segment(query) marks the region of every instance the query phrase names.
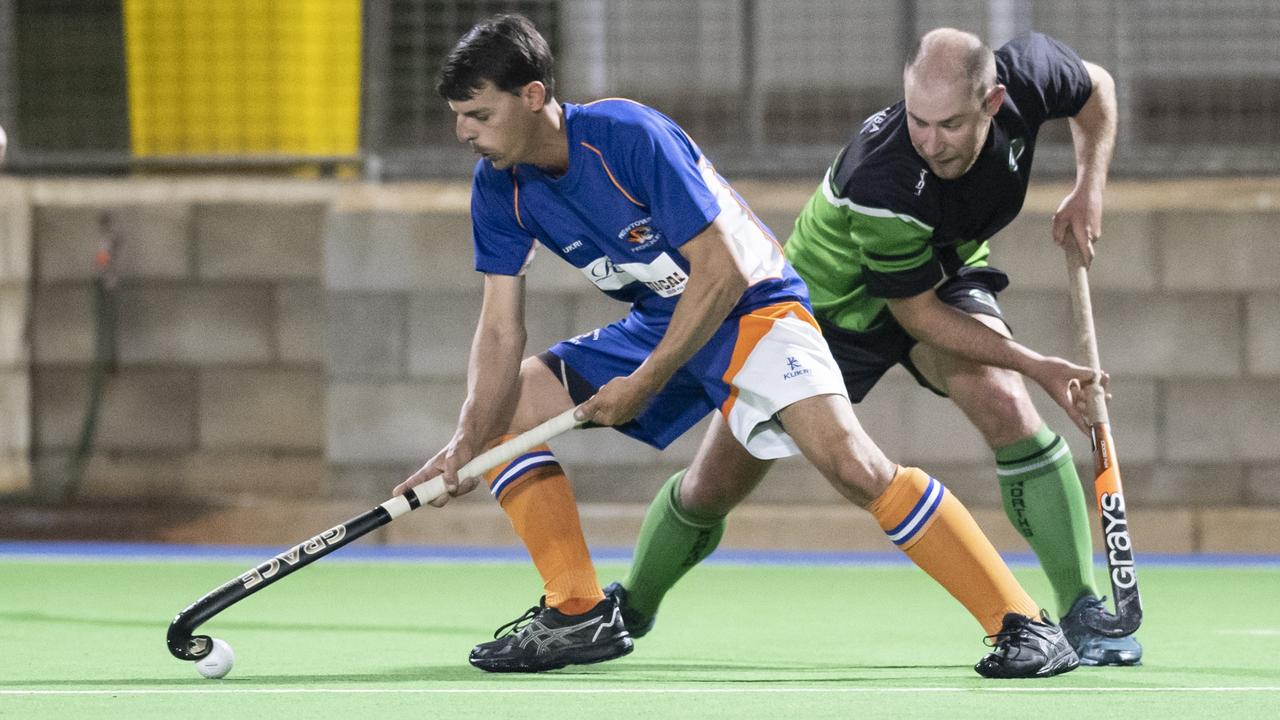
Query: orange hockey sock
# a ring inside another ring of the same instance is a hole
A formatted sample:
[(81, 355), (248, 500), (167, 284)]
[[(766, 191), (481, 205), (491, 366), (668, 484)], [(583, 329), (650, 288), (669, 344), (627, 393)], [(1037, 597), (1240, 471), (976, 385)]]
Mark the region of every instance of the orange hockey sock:
[(582, 531), (577, 507), (568, 479), (548, 446), (541, 445), (486, 476), (490, 488), (526, 547), (544, 582), (547, 605), (569, 615), (583, 614), (604, 598)]
[(1020, 585), (967, 510), (941, 483), (918, 468), (899, 468), (891, 484), (868, 508), (890, 539), (922, 569), (960, 601), (990, 635), (1000, 631), (1004, 614), (1011, 612), (1038, 618), (1038, 607)]

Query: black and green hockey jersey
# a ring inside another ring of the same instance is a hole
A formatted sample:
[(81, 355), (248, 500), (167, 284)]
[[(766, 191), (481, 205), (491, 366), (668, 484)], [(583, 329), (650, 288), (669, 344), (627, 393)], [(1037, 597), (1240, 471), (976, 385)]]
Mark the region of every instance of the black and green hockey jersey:
[(1022, 206), (1029, 181), (1037, 132), (1044, 121), (1078, 114), (1092, 92), (1092, 84), (1082, 60), (1071, 48), (1045, 35), (1034, 33), (1014, 39), (995, 52), (998, 81), (1007, 87), (1007, 94), (974, 166), (953, 181), (936, 178), (911, 144), (902, 100), (866, 119), (850, 143), (842, 150), (802, 212), (785, 247), (787, 257), (808, 284), (815, 313), (825, 322), (850, 330), (865, 330), (879, 325), (886, 315), (886, 298), (910, 297), (929, 290), (964, 265), (986, 265), (989, 250), (987, 240), (1016, 217)]

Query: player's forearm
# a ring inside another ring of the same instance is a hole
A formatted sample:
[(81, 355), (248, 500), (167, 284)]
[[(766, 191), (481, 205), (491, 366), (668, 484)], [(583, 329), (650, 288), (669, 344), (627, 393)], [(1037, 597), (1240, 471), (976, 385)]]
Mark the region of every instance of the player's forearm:
[(478, 327), (472, 343), (467, 376), (468, 392), (460, 413), (457, 430), (459, 435), (468, 438), (476, 448), (501, 434), (505, 429), (503, 420), (509, 415), (514, 392), (518, 385), (519, 369), (526, 340), (526, 333), (522, 324), (501, 328), (482, 325)]
[(1073, 141), (1077, 175), (1077, 186), (1092, 192), (1100, 193), (1105, 185), (1115, 144), (1117, 121), (1117, 112), (1114, 80), (1106, 70), (1090, 63), (1085, 63), (1093, 83), (1093, 91), (1080, 112), (1069, 120)]
[(652, 353), (636, 371), (650, 383), (656, 391), (711, 338), (740, 299), (748, 285), (735, 265), (729, 263), (728, 267), (692, 270), (686, 287), (679, 299), (666, 332)]
[(1044, 358), (1040, 354), (1002, 335), (968, 314), (941, 302), (930, 292), (927, 297), (908, 298), (890, 301), (889, 306), (896, 319), (917, 341), (942, 349), (950, 353), (977, 363), (1008, 369), (1027, 375), (1037, 362)]

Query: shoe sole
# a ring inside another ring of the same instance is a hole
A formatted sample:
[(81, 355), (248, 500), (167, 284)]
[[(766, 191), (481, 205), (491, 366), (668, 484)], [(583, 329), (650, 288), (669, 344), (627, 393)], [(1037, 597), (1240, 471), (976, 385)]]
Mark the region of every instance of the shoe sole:
[(469, 658), (469, 664), (484, 671), (493, 673), (516, 672), (532, 673), (560, 669), (570, 665), (581, 665), (594, 664), (622, 657), (633, 651), (634, 643), (630, 637), (624, 637), (606, 645), (590, 645), (567, 648), (553, 656), (545, 658), (545, 662), (532, 663), (523, 661), (491, 661)]
[(1069, 652), (1065, 652), (1036, 673), (1035, 677), (1049, 677), (1069, 672), (1077, 668), (1080, 664), (1079, 658), (1073, 650)]
[(1105, 642), (1100, 644), (1094, 640), (1077, 638), (1079, 645), (1068, 636), (1068, 640), (1076, 650), (1082, 665), (1093, 667), (1102, 666), (1140, 666), (1142, 659), (1142, 647), (1135, 642), (1131, 645), (1117, 647), (1113, 642), (1109, 648)]
[[(1072, 651), (1066, 651), (1055, 658), (1047, 662), (1033, 673), (1006, 673), (1002, 672), (989, 674), (983, 672), (981, 662), (974, 668), (977, 673), (986, 679), (1028, 679), (1045, 678), (1069, 672), (1077, 668), (1081, 664), (1077, 655)], [(994, 670), (1004, 670), (999, 665)]]
[(1130, 656), (1126, 657), (1123, 653), (1115, 652), (1104, 652), (1099, 659), (1089, 658), (1081, 656), (1079, 664), (1090, 667), (1101, 667), (1105, 666), (1118, 667), (1135, 667), (1143, 665), (1141, 656), (1135, 657)]

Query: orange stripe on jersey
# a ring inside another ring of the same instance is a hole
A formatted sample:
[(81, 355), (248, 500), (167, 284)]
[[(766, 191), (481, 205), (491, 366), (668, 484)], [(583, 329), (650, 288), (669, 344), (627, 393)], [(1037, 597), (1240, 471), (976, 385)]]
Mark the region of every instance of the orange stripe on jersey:
[(770, 331), (777, 320), (793, 315), (817, 328), (817, 323), (801, 302), (789, 301), (755, 310), (739, 319), (739, 333), (729, 366), (722, 377), (725, 383), (731, 386), (729, 396), (721, 407), (721, 412), (727, 419), (738, 396), (738, 388), (732, 384), (733, 378), (741, 371), (747, 359), (765, 335)]
[(608, 176), (618, 190), (631, 202), (640, 208), (646, 207), (629, 194), (619, 183), (606, 162), (601, 151), (584, 141), (581, 141), (580, 144), (598, 155), (602, 165)]
[(513, 195), (513, 202), (515, 217), (521, 228), (527, 230), (522, 221), (519, 206), (519, 184), (514, 171), (511, 172), (514, 190)]

